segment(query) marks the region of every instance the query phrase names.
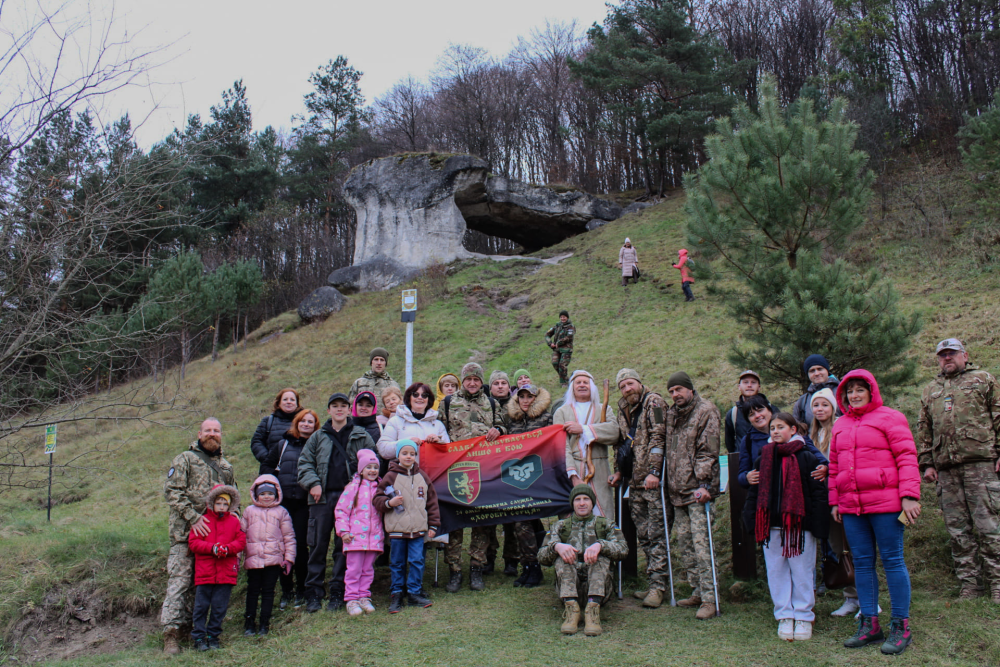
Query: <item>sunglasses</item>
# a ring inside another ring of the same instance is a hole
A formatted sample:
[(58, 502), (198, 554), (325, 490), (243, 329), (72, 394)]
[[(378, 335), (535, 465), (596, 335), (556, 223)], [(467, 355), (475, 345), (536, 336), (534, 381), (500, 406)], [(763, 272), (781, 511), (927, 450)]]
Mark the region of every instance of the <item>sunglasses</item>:
[(430, 394), (425, 393), (421, 392), (417, 392), (412, 395), (413, 398), (418, 398), (429, 399), (431, 398)]

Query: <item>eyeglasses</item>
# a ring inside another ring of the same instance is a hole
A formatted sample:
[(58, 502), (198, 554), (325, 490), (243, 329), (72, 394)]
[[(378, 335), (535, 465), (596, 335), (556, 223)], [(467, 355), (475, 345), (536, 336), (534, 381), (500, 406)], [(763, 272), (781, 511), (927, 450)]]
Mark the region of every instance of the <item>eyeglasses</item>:
[(429, 394), (421, 392), (413, 393), (412, 397), (415, 398), (430, 399), (431, 396)]

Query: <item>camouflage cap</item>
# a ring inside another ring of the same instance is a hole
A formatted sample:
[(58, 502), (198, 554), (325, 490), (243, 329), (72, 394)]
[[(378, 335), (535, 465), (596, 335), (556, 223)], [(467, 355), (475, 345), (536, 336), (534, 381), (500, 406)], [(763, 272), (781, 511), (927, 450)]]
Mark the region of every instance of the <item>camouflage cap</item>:
[(642, 381), (641, 377), (636, 370), (628, 368), (623, 368), (616, 374), (616, 385), (620, 385), (625, 379), (634, 379), (641, 383)]
[(761, 382), (761, 379), (758, 373), (752, 370), (747, 369), (740, 374), (738, 378), (738, 382), (742, 380), (745, 377), (750, 376), (755, 378), (759, 382)]
[(535, 385), (531, 384), (526, 384), (518, 389), (517, 392), (518, 396), (522, 392), (527, 392), (533, 396), (538, 396), (539, 390)]
[(942, 351), (949, 350), (960, 352), (964, 352), (966, 351), (964, 346), (958, 338), (949, 338), (938, 343), (936, 350), (936, 354), (940, 354)]
[(479, 378), (483, 382), (485, 381), (484, 372), (481, 366), (474, 362), (469, 362), (462, 367), (461, 374), (461, 381), (464, 381), (467, 377), (474, 376)]

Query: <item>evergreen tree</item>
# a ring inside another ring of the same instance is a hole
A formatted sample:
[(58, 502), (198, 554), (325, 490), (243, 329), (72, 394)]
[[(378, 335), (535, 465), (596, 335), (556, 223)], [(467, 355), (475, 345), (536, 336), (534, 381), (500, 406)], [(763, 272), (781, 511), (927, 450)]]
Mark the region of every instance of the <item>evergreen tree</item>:
[(209, 290), (210, 284), (205, 275), (202, 261), (198, 252), (185, 252), (167, 260), (153, 275), (148, 284), (148, 298), (153, 306), (145, 308), (160, 322), (179, 332), (181, 352), (181, 380), (185, 377), (186, 365), (191, 356), (192, 333), (206, 322), (212, 313), (212, 302)]
[(916, 366), (904, 356), (920, 326), (919, 316), (904, 317), (898, 310), (898, 294), (875, 270), (863, 274), (842, 261), (824, 262), (823, 255), (843, 248), (851, 234), (862, 226), (874, 176), (866, 168), (867, 155), (854, 149), (857, 128), (845, 119), (842, 99), (833, 101), (827, 120), (818, 119), (809, 100), (801, 99), (786, 110), (780, 106), (773, 78), (763, 81), (759, 113), (741, 105), (731, 119), (721, 120), (716, 134), (707, 138), (709, 161), (696, 173), (685, 177), (689, 237), (710, 259), (721, 258), (726, 268), (742, 278), (744, 289), (729, 289), (718, 283), (713, 288), (725, 297), (730, 312), (746, 327), (743, 345), (736, 344), (729, 358), (738, 366), (758, 369), (766, 379), (808, 382), (801, 368), (802, 359), (815, 352), (827, 356), (836, 375), (863, 366), (879, 376), (880, 384), (890, 387), (911, 380)]
[(987, 214), (995, 217), (1000, 211), (1000, 136), (1000, 90), (998, 90), (990, 107), (978, 116), (967, 116), (965, 124), (958, 133), (961, 144), (960, 148), (965, 166), (972, 174), (972, 182), (984, 197), (978, 203)]
[[(244, 260), (236, 263), (232, 270), (232, 288), (234, 297), (236, 330), (238, 334), (240, 314), (243, 314), (244, 329), (243, 344), (246, 350), (246, 338), (249, 332), (249, 310), (259, 303), (264, 293), (264, 283), (259, 266), (254, 261)], [(233, 339), (234, 351), (236, 344), (236, 335)]]
[(221, 321), (223, 317), (229, 317), (236, 313), (237, 309), (235, 269), (232, 265), (224, 263), (206, 277), (207, 302), (212, 313), (213, 325), (213, 337), (211, 358), (213, 363), (217, 360)]

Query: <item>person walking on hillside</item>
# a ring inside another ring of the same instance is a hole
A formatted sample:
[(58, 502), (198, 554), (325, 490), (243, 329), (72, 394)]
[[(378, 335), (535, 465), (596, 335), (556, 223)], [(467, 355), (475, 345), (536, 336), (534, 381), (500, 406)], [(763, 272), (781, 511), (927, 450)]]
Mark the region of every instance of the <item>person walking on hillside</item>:
[[(937, 359), (941, 372), (923, 391), (918, 426), (918, 462), (926, 482), (937, 482), (945, 524), (950, 536), (956, 573), (961, 585), (959, 599), (977, 598), (983, 593), (978, 580), (990, 586), (990, 601), (1000, 605), (1000, 485), (997, 474), (1000, 470), (1000, 387), (991, 373), (970, 367), (964, 345), (956, 338), (940, 341), (937, 347)], [(981, 554), (982, 572), (979, 564)]]
[(824, 356), (817, 354), (812, 354), (806, 358), (803, 364), (803, 369), (808, 377), (810, 383), (805, 393), (798, 398), (793, 406), (792, 414), (800, 423), (811, 424), (813, 420), (811, 401), (812, 396), (821, 389), (827, 388), (836, 393), (839, 382), (838, 378), (830, 373), (830, 364)]
[(688, 261), (688, 252), (685, 248), (678, 251), (678, 262), (672, 266), (680, 271), (682, 286), (682, 290), (685, 296), (685, 301), (690, 302), (695, 300), (691, 289), (691, 285), (694, 281), (690, 274), (687, 265)]
[[(203, 537), (209, 535), (209, 527), (204, 517), (206, 497), (216, 485), (236, 486), (233, 466), (222, 456), (222, 425), (216, 418), (208, 418), (201, 423), (196, 440), (189, 445), (187, 450), (175, 456), (166, 474), (164, 495), (169, 508), (168, 525), (170, 544), (167, 560), (167, 586), (161, 613), (165, 653), (172, 656), (180, 653), (179, 640), (182, 630), (191, 628), (194, 600), (194, 555), (189, 546), (189, 535), (193, 533)], [(231, 511), (238, 511), (238, 502), (231, 505)]]
[(738, 379), (738, 386), (739, 396), (733, 408), (726, 413), (725, 422), (725, 444), (728, 453), (735, 453), (739, 451), (739, 445), (747, 433), (753, 428), (747, 419), (742, 408), (746, 400), (760, 392), (761, 382), (759, 376), (754, 370), (743, 370)]
[(622, 272), (622, 287), (627, 286), (629, 278), (635, 283), (637, 283), (639, 273), (637, 253), (629, 238), (626, 238), (624, 244), (619, 252), (618, 265)]
[(278, 393), (273, 402), (272, 414), (262, 419), (251, 439), (251, 450), (256, 460), (260, 463), (259, 474), (274, 474), (274, 468), (267, 463), (270, 454), (283, 439), (294, 418), (300, 409), (300, 399), (296, 390), (292, 388), (285, 388)]
[(716, 405), (695, 392), (691, 378), (683, 371), (671, 375), (668, 381), (668, 391), (673, 401), (667, 421), (666, 444), (666, 480), (669, 500), (673, 507), (681, 561), (687, 572), (687, 579), (693, 588), (690, 598), (677, 602), (680, 607), (699, 607), (696, 616), (700, 621), (716, 617), (716, 602), (713, 582), (714, 565), (709, 543), (710, 518), (704, 504), (709, 503), (718, 492), (720, 480), (719, 452), (720, 416)]
[[(493, 441), (505, 433), (503, 412), (496, 400), (484, 391), (484, 375), (482, 367), (478, 363), (470, 362), (463, 366), (461, 373), (462, 389), (442, 401), (441, 411), (444, 415), (444, 423), (451, 442), (484, 436), (489, 441)], [(483, 569), (485, 563), (490, 531), (495, 532), (495, 526), (478, 526), (472, 528), (469, 548), (470, 562), (470, 589), (477, 591), (484, 590)], [(449, 541), (445, 550), (445, 558), (451, 574), (445, 590), (454, 593), (460, 589), (462, 582), (461, 557), (464, 529), (449, 531)]]
[(559, 315), (559, 323), (548, 330), (545, 336), (545, 342), (553, 350), (552, 359), (552, 365), (559, 377), (560, 385), (564, 387), (568, 386), (568, 368), (572, 355), (575, 332), (575, 328), (570, 319), (568, 311), (562, 310)]
[[(638, 545), (644, 551), (647, 565), (648, 589), (633, 592), (634, 597), (642, 600), (643, 606), (654, 608), (661, 606), (667, 585), (668, 569), (666, 547), (667, 526), (664, 526), (664, 509), (659, 488), (663, 471), (667, 405), (663, 398), (645, 387), (638, 372), (634, 369), (624, 368), (617, 373), (616, 383), (622, 395), (618, 403), (619, 444), (615, 447), (618, 460), (627, 459), (628, 463), (619, 467), (609, 480), (610, 485), (616, 487), (623, 482), (627, 483), (631, 516), (636, 527)], [(668, 508), (668, 522), (672, 523), (672, 508)], [(629, 479), (622, 478), (631, 469)]]
[(385, 348), (377, 347), (371, 350), (369, 359), (370, 369), (353, 383), (348, 394), (349, 404), (361, 391), (370, 391), (375, 397), (380, 396), (383, 390), (389, 386), (394, 386), (398, 389), (399, 385), (387, 372), (389, 353)]

